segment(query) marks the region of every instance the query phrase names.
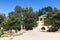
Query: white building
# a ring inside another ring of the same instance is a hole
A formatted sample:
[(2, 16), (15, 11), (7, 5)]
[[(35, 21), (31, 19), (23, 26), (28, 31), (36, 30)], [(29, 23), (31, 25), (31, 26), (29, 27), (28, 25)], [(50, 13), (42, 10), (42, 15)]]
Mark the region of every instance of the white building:
[(38, 22), (37, 20), (38, 26), (34, 29), (32, 30), (37, 30), (44, 31), (42, 30), (47, 31), (48, 30), (48, 26), (46, 26), (45, 27), (44, 22), (47, 16), (46, 14), (42, 15), (40, 16)]

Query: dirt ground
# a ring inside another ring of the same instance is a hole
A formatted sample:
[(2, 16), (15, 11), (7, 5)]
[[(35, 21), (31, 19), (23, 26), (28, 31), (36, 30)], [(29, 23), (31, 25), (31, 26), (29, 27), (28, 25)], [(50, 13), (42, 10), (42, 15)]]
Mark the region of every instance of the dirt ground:
[[(60, 40), (60, 33), (56, 32), (46, 32), (34, 31), (28, 31), (22, 35), (13, 37), (13, 39), (11, 40)], [(0, 40), (10, 40), (10, 37), (2, 37), (4, 38), (0, 38)]]

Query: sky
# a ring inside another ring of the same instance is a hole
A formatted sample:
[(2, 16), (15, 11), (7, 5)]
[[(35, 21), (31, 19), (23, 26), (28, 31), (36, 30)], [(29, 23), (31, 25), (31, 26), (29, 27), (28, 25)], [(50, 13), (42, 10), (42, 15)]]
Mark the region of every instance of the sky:
[(50, 6), (54, 8), (55, 7), (59, 9), (60, 9), (60, 0), (0, 0), (0, 13), (5, 13), (6, 16), (8, 16), (8, 13), (14, 11), (14, 9), (16, 6), (17, 5), (18, 5), (25, 8), (26, 7), (32, 7), (34, 11), (36, 11), (44, 7)]

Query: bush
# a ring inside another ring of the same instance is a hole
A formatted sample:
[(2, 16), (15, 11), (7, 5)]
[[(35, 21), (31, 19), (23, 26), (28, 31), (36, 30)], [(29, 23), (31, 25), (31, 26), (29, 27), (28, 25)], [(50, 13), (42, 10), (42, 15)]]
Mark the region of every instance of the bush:
[(3, 30), (2, 30), (0, 30), (0, 38), (2, 34), (3, 36), (4, 32)]
[(0, 38), (2, 34), (1, 30), (0, 29)]
[(19, 30), (15, 30), (16, 34), (18, 31)]
[(1, 30), (2, 34), (4, 34), (4, 30)]
[(6, 31), (4, 31), (4, 34), (8, 34), (8, 32)]
[(49, 28), (50, 29), (46, 31), (48, 32), (55, 32), (59, 30), (56, 28), (51, 28), (53, 27)]
[(33, 28), (34, 27), (26, 26), (25, 28), (28, 32), (28, 30), (32, 30)]

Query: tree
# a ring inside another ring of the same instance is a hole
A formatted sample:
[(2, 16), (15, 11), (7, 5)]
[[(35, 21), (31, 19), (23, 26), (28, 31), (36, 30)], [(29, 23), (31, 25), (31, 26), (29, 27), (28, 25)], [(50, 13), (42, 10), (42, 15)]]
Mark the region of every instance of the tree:
[(35, 14), (31, 13), (33, 14), (29, 13), (27, 13), (26, 12), (25, 17), (24, 23), (27, 30), (30, 29), (34, 29), (32, 28), (37, 26), (36, 20), (37, 22)]
[(20, 12), (22, 11), (22, 7), (18, 5), (15, 7), (15, 12), (21, 13)]
[(7, 21), (6, 25), (8, 25), (4, 28), (7, 30), (9, 29), (13, 29), (17, 30), (15, 29), (20, 30), (21, 28), (21, 23), (23, 26), (24, 28), (24, 25), (26, 30), (32, 29), (34, 29), (32, 28), (37, 26), (36, 20), (37, 22), (36, 17), (36, 15), (33, 11), (32, 7), (27, 8), (23, 8), (20, 6), (16, 6), (14, 11), (9, 13), (8, 18), (7, 16)]
[(33, 9), (31, 7), (26, 9), (28, 10), (27, 12), (25, 8), (24, 15), (25, 15), (24, 18), (25, 16), (24, 24), (22, 25), (24, 25), (26, 30), (32, 29), (34, 29), (32, 28), (37, 26), (36, 20), (37, 22), (37, 18), (34, 12), (33, 13)]
[(10, 12), (9, 14), (8, 25), (9, 26), (8, 29), (11, 28), (9, 29), (14, 29), (17, 30), (15, 29), (20, 30), (20, 24), (21, 20), (19, 15), (15, 12)]
[(60, 28), (59, 24), (60, 26), (60, 18), (59, 20), (60, 16), (60, 10), (56, 10), (58, 11), (53, 11), (48, 17), (45, 22), (45, 25), (52, 25), (52, 27), (48, 30), (51, 31), (56, 31)]
[(2, 26), (5, 30), (5, 28), (7, 25), (7, 16), (6, 18), (5, 14), (0, 14), (0, 29)]

